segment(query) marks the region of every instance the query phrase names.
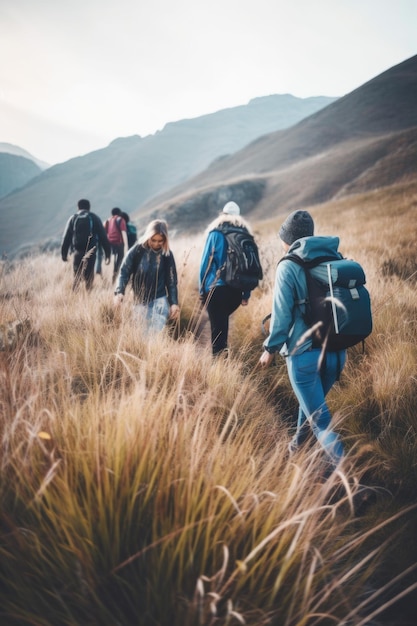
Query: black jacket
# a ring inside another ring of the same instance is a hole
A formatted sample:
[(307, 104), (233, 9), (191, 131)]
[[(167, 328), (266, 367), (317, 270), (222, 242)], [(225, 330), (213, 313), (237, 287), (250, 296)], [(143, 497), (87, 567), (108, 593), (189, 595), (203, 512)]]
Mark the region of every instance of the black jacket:
[(127, 253), (121, 265), (115, 294), (119, 293), (123, 294), (131, 276), (135, 302), (145, 304), (155, 299), (163, 296), (167, 296), (169, 304), (178, 304), (177, 275), (175, 261), (172, 252), (167, 255), (163, 255), (162, 252), (156, 252), (138, 243), (136, 243)]

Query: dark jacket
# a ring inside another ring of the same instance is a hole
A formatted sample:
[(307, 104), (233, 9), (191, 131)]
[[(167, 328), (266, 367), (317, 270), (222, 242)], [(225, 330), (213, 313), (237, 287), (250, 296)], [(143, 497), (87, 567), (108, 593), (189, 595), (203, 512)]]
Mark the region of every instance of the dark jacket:
[[(92, 221), (92, 236), (89, 244), (88, 249), (99, 246), (103, 248), (105, 254), (105, 258), (109, 260), (111, 253), (111, 248), (101, 219), (95, 214), (90, 211), (89, 214)], [(74, 229), (74, 224), (76, 217), (83, 211), (79, 211), (70, 217), (66, 225), (63, 236), (61, 248), (61, 255), (63, 260), (66, 262), (69, 250), (74, 251), (73, 241)]]
[(167, 255), (157, 252), (138, 243), (128, 250), (120, 268), (115, 294), (123, 294), (131, 276), (135, 302), (144, 304), (163, 296), (167, 296), (170, 305), (178, 304), (177, 275), (175, 261), (172, 252)]

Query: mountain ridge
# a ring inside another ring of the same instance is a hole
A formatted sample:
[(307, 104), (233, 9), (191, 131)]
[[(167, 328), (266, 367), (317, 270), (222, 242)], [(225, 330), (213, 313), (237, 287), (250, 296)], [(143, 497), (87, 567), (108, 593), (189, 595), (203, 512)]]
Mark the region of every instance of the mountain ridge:
[(275, 95), (256, 98), (251, 104), (238, 107), (234, 116), (235, 109), (226, 109), (197, 118), (168, 123), (162, 131), (143, 137), (136, 135), (126, 138), (115, 139), (109, 146), (51, 167), (20, 189), (0, 201), (0, 213), (13, 212), (14, 218), (13, 223), (7, 222), (0, 236), (0, 253), (10, 253), (23, 244), (51, 237), (57, 237), (70, 214), (75, 211), (77, 200), (81, 197), (89, 198), (94, 211), (105, 219), (113, 206), (119, 206), (131, 214), (138, 210), (148, 199), (188, 179), (221, 157), (234, 152), (265, 132), (290, 124), (333, 102), (334, 98), (321, 96), (303, 99), (292, 96)]
[[(233, 155), (226, 157), (191, 179), (147, 203), (143, 210), (145, 216), (162, 215), (179, 228), (186, 228), (190, 204), (196, 204), (196, 213), (192, 220), (193, 227), (200, 228), (215, 215), (213, 207), (224, 201), (231, 199), (241, 202), (244, 212), (259, 219), (268, 217), (273, 207), (282, 212), (330, 200), (336, 195), (383, 186), (389, 178), (391, 184), (404, 178), (417, 176), (417, 157), (415, 130), (417, 126), (417, 55), (375, 77), (363, 85), (288, 129), (277, 131), (261, 137)], [(257, 189), (262, 180), (263, 194), (248, 199), (240, 190), (240, 185), (247, 187), (252, 183)], [(382, 159), (391, 164), (391, 171), (377, 164)], [(187, 220), (182, 220), (183, 209), (187, 215)]]
[[(269, 219), (272, 214), (315, 205), (348, 194), (363, 192), (417, 178), (417, 55), (382, 73), (343, 97), (333, 101), (289, 127), (260, 135), (232, 153), (223, 144), (232, 118), (235, 128), (241, 130), (238, 111), (232, 109), (167, 125), (154, 136), (119, 138), (108, 147), (50, 168), (17, 192), (0, 201), (0, 211), (11, 210), (15, 219), (6, 223), (1, 235), (0, 250), (6, 245), (17, 247), (18, 241), (12, 238), (19, 231), (20, 243), (28, 242), (29, 232), (34, 242), (58, 236), (79, 197), (90, 197), (92, 210), (100, 214), (101, 208), (94, 198), (105, 196), (109, 212), (113, 202), (129, 213), (140, 229), (145, 222), (156, 216), (165, 218), (175, 232), (203, 230), (226, 201), (232, 199), (240, 204), (244, 215), (257, 220)], [(197, 161), (213, 138), (212, 127), (204, 122), (224, 120), (215, 137), (215, 158), (202, 170), (202, 161)], [(143, 196), (136, 195), (136, 205), (129, 204), (128, 191), (122, 183), (132, 180)], [(51, 208), (51, 199), (61, 197), (61, 204)], [(186, 164), (191, 165), (196, 173), (190, 177)], [(259, 114), (253, 104), (251, 110), (257, 120)], [(203, 135), (197, 132), (200, 125), (205, 129)], [(171, 135), (180, 138), (177, 144)], [(32, 214), (34, 221), (26, 223)], [(155, 189), (164, 190), (157, 195)]]
[(28, 158), (22, 155), (0, 151), (0, 199), (12, 193), (25, 185), (31, 180), (40, 174), (42, 170), (32, 158)]
[(14, 144), (6, 142), (0, 142), (0, 153), (3, 153), (23, 157), (34, 162), (42, 171), (50, 167), (50, 164), (40, 160), (34, 156), (26, 150)]

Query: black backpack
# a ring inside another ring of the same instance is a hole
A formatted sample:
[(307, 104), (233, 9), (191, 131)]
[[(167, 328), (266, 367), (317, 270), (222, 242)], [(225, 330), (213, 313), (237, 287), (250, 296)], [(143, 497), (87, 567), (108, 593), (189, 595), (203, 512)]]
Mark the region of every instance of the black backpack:
[(89, 211), (82, 211), (74, 215), (73, 228), (73, 234), (72, 243), (73, 249), (79, 252), (84, 252), (92, 248), (96, 243), (93, 231), (93, 218)]
[(221, 277), (228, 286), (239, 289), (243, 292), (252, 290), (257, 287), (259, 282), (263, 277), (263, 273), (260, 261), (258, 248), (253, 236), (243, 227), (224, 225), (215, 229), (224, 234), (226, 239), (227, 247), (226, 261), (221, 270)]
[(306, 277), (308, 295), (307, 300), (296, 303), (300, 305), (305, 304), (305, 310), (304, 319), (309, 328), (313, 330), (313, 347), (324, 347), (330, 351), (336, 351), (350, 347), (364, 341), (372, 332), (372, 317), (370, 296), (365, 286), (366, 280), (364, 271), (360, 264), (355, 261), (347, 259), (330, 257), (323, 257), (310, 261), (304, 261), (299, 256), (290, 254), (279, 260), (291, 260), (304, 268)]

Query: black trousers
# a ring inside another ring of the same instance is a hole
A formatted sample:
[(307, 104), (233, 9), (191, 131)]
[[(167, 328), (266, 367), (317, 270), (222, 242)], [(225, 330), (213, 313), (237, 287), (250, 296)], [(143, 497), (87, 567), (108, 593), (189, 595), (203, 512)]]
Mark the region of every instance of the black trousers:
[(120, 244), (111, 244), (111, 250), (114, 257), (113, 280), (114, 283), (118, 275), (119, 269), (123, 260), (124, 256), (124, 244), (122, 243)]
[(226, 286), (219, 286), (209, 293), (207, 300), (207, 310), (211, 327), (211, 331), (212, 351), (214, 355), (218, 354), (227, 348), (229, 324), (229, 316), (240, 306), (242, 299), (242, 291)]
[(96, 258), (96, 253), (87, 252), (87, 254), (83, 252), (75, 251), (73, 258), (73, 263), (74, 277), (73, 288), (74, 292), (79, 286), (81, 281), (85, 281), (87, 290), (89, 290), (93, 287), (94, 273), (94, 269)]

